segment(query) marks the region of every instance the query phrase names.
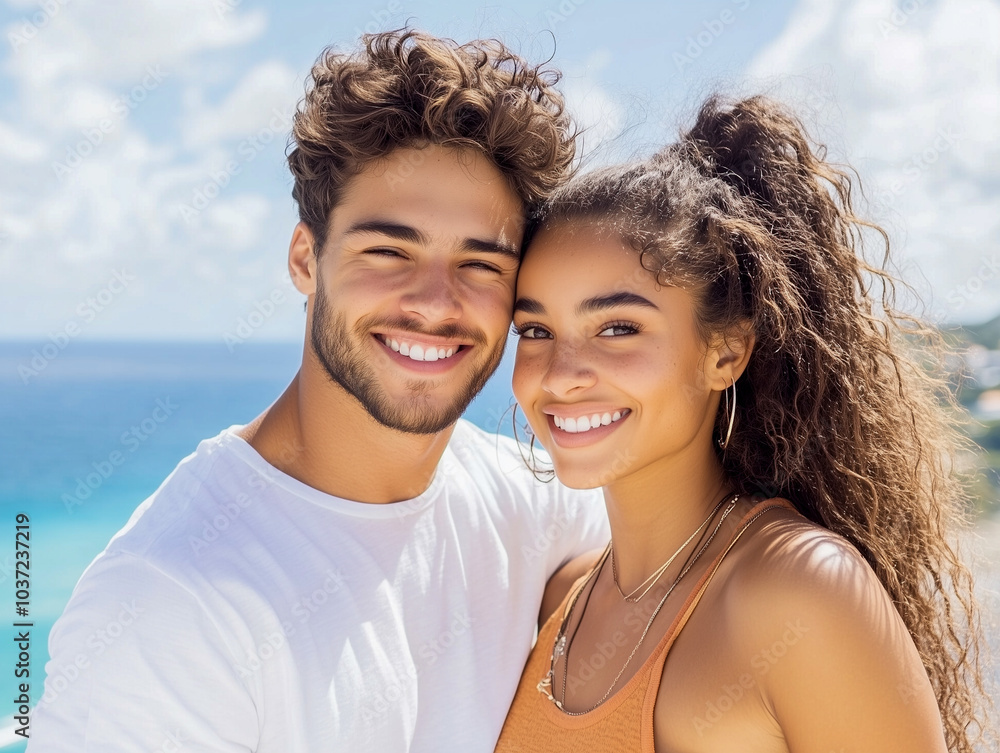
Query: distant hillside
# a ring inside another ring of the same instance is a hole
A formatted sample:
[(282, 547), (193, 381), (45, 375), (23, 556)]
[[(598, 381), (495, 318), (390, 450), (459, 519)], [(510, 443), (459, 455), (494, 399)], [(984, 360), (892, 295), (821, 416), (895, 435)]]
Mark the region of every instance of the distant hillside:
[[(977, 325), (964, 325), (955, 329), (960, 331), (960, 336), (971, 344), (978, 344), (990, 350), (996, 350), (1000, 349), (1000, 315), (988, 321)], [(948, 330), (954, 332), (955, 330)]]

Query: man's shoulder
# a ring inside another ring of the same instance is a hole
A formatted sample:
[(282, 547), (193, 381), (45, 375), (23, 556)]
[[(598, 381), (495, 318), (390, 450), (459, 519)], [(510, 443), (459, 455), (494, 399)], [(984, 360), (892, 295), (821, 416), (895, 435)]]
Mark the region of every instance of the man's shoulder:
[(182, 459), (155, 491), (136, 508), (126, 524), (112, 538), (102, 554), (109, 555), (124, 554), (150, 560), (184, 559), (190, 555), (189, 543), (202, 536), (201, 525), (206, 520), (212, 521), (218, 512), (229, 516), (230, 520), (217, 522), (216, 529), (228, 525), (251, 500), (239, 489), (251, 486), (248, 471), (234, 455), (232, 430), (226, 430), (218, 435), (200, 442), (194, 452)]

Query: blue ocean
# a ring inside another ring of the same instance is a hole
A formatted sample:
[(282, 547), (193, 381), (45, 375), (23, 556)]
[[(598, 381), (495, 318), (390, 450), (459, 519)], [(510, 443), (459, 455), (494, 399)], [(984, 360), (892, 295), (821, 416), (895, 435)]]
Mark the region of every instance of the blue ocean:
[[(225, 343), (73, 342), (60, 349), (37, 342), (0, 342), (0, 616), (0, 745), (4, 753), (24, 750), (24, 739), (15, 735), (18, 685), (27, 681), (32, 703), (41, 696), (48, 654), (47, 635), (61, 613), (79, 576), (136, 508), (198, 443), (231, 425), (249, 422), (274, 400), (294, 376), (301, 359), (301, 344), (243, 343), (230, 349)], [(510, 347), (501, 368), (468, 410), (465, 417), (487, 430), (512, 434), (510, 378), (513, 353)], [(30, 581), (25, 617), (17, 617), (15, 530), (19, 513), (28, 517)], [(29, 667), (17, 668), (21, 651), (14, 638), (26, 628), (13, 628), (13, 622), (30, 622)], [(14, 672), (26, 669), (31, 675), (17, 679)]]

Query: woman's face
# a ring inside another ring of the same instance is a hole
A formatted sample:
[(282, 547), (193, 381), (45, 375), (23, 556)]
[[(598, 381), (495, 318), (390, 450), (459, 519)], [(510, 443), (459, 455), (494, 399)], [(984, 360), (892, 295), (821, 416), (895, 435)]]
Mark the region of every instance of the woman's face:
[(539, 441), (550, 452), (559, 480), (573, 488), (593, 488), (678, 463), (702, 462), (712, 449), (712, 434), (719, 396), (726, 383), (713, 367), (719, 356), (703, 342), (696, 326), (694, 297), (685, 289), (657, 285), (653, 274), (641, 267), (638, 253), (594, 223), (560, 223), (542, 230), (534, 239), (520, 268), (513, 322), (519, 338), (512, 388)]

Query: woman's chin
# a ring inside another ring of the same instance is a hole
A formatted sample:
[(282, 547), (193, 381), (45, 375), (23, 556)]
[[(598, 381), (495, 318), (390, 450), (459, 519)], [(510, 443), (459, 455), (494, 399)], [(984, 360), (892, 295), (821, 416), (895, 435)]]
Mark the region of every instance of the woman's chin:
[(586, 465), (579, 463), (564, 462), (554, 458), (553, 466), (556, 476), (563, 485), (569, 488), (579, 490), (588, 490), (602, 487), (614, 480), (616, 475), (611, 468), (596, 468), (592, 465)]

